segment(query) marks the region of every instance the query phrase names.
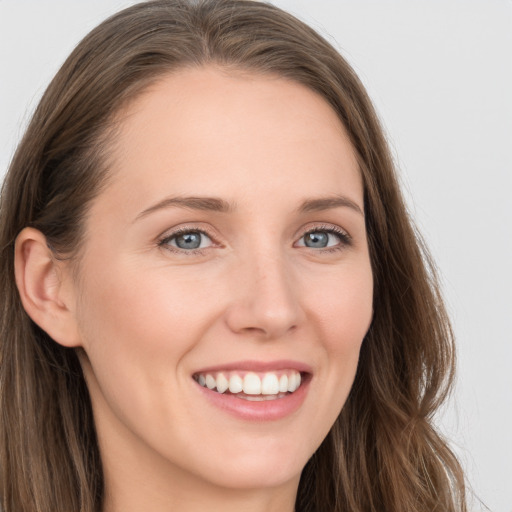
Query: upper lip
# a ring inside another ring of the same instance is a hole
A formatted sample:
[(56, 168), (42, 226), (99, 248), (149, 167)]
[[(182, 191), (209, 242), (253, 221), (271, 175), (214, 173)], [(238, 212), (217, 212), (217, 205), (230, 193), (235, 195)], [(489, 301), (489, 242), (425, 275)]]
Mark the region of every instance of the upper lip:
[(312, 373), (312, 367), (305, 363), (292, 360), (257, 361), (253, 360), (246, 360), (240, 361), (220, 364), (203, 368), (193, 373), (199, 374), (227, 371), (234, 371), (239, 370), (244, 371), (263, 372), (267, 372), (290, 369), (305, 373)]

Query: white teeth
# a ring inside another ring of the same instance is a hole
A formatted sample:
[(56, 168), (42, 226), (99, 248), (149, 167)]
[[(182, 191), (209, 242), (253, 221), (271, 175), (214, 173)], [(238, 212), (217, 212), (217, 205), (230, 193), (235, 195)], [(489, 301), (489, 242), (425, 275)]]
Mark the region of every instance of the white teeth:
[(229, 382), (222, 372), (217, 375), (216, 383), (216, 387), (218, 392), (220, 393), (224, 393), (229, 387)]
[(261, 393), (265, 395), (273, 395), (279, 393), (279, 381), (276, 375), (272, 373), (267, 373), (264, 377), (261, 384)]
[(293, 392), (299, 387), (301, 382), (301, 378), (300, 373), (295, 373), (295, 372), (290, 375), (289, 381), (288, 379), (288, 390), (289, 392)]
[(242, 393), (247, 396), (274, 398), (286, 396), (287, 393), (292, 393), (298, 389), (301, 383), (301, 374), (295, 370), (286, 370), (284, 373), (281, 369), (277, 374), (273, 372), (267, 372), (264, 374), (258, 374), (254, 372), (248, 372), (242, 377), (236, 372), (225, 373), (221, 372), (217, 373), (198, 374), (195, 378), (201, 387), (206, 387), (211, 390), (215, 390), (220, 393), (224, 393), (229, 390), (230, 394), (237, 394)]
[(262, 391), (261, 388), (261, 380), (257, 374), (249, 372), (245, 376), (243, 382), (243, 393), (250, 395), (260, 395)]
[(295, 391), (295, 378), (293, 374), (289, 376), (288, 383), (288, 391), (291, 392)]
[(240, 376), (236, 375), (232, 375), (229, 380), (229, 391), (232, 393), (240, 393), (243, 389), (243, 382)]
[(214, 389), (216, 386), (216, 381), (213, 377), (212, 375), (208, 374), (206, 376), (206, 386), (210, 389)]
[(288, 390), (288, 376), (285, 374), (281, 376), (279, 380), (279, 391), (282, 392), (287, 392)]

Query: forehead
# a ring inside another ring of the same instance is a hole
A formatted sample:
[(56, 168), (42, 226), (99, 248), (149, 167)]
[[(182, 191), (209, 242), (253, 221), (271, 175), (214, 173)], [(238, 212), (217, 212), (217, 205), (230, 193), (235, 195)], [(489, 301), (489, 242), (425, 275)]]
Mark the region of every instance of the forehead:
[(159, 193), (194, 195), (236, 196), (243, 189), (247, 197), (258, 192), (266, 197), (287, 190), (298, 195), (331, 194), (351, 188), (355, 194), (362, 195), (362, 185), (354, 150), (339, 118), (331, 107), (321, 96), (302, 85), (279, 77), (230, 71), (212, 67), (186, 69), (163, 77), (149, 88), (122, 113), (111, 159), (112, 190), (140, 205)]

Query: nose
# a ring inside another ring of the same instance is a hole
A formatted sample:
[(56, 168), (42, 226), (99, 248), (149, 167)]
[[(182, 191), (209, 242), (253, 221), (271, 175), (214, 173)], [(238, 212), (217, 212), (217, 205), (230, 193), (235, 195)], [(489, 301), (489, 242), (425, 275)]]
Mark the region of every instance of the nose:
[(226, 311), (226, 322), (231, 330), (239, 334), (249, 334), (264, 339), (276, 339), (286, 335), (298, 327), (304, 316), (301, 306), (296, 285), (284, 258), (278, 255), (271, 256), (265, 255), (261, 257), (254, 255), (244, 261), (236, 271), (232, 273), (232, 283), (233, 299)]

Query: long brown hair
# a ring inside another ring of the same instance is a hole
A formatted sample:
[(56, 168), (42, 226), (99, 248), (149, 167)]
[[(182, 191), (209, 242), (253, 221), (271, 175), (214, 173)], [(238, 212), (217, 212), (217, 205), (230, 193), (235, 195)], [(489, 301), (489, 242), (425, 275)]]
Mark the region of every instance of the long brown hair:
[(320, 94), (338, 114), (357, 153), (365, 190), (365, 212), (375, 286), (373, 322), (362, 346), (357, 374), (349, 397), (332, 430), (303, 470), (296, 505), (296, 511), (407, 512), (466, 511), (463, 473), (455, 457), (432, 423), (432, 416), (448, 394), (454, 375), (454, 344), (431, 260), (408, 218), (384, 135), (366, 92), (350, 66), (324, 39), (296, 18), (268, 4), (244, 0), (155, 0), (132, 6), (102, 23), (78, 45), (47, 89), (14, 156), (2, 190), (0, 217), (0, 273), (2, 277), (0, 335), (0, 493), (3, 512), (98, 512), (103, 504), (103, 479), (90, 402), (76, 351), (60, 346), (28, 318), (21, 304), (14, 279), (14, 245), (17, 234), (27, 225), (41, 230), (57, 257), (78, 258), (85, 214), (108, 176), (109, 139), (115, 138), (115, 118), (120, 109), (159, 77), (179, 68), (209, 64), (281, 76), (302, 84)]

